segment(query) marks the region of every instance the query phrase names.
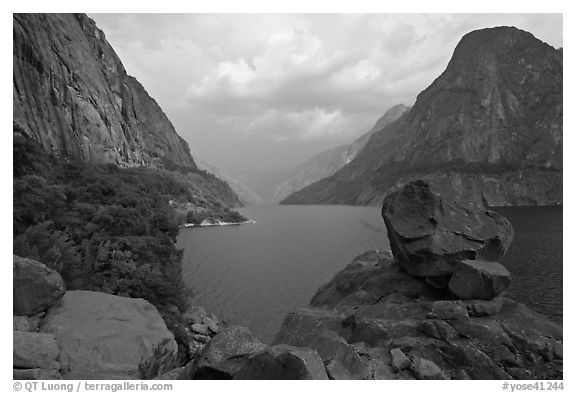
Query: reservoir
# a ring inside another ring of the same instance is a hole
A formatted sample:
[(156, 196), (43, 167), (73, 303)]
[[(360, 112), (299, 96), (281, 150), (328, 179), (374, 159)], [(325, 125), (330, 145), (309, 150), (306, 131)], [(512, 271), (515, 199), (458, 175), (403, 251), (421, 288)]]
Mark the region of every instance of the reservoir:
[[(194, 293), (194, 302), (232, 324), (247, 326), (264, 342), (270, 343), (287, 313), (294, 308), (306, 306), (318, 288), (351, 262), (354, 257), (370, 249), (388, 249), (389, 245), (383, 220), (378, 207), (344, 206), (281, 206), (244, 207), (237, 211), (256, 222), (243, 225), (181, 229), (177, 246), (184, 250), (183, 261), (184, 280)], [(512, 273), (512, 284), (507, 295), (562, 324), (562, 207), (514, 207), (493, 209), (510, 219), (515, 231), (514, 240), (502, 262)]]

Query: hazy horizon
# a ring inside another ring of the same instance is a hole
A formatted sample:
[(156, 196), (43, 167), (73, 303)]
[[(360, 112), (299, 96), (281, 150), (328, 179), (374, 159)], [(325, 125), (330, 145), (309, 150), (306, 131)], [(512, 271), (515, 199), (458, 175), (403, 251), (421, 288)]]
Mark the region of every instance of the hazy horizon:
[(320, 152), (352, 141), (369, 130), (377, 119), (389, 108), (397, 104), (413, 105), (417, 95), (443, 72), (461, 36), (473, 30), (510, 24), (526, 31), (556, 48), (562, 46), (562, 14), (90, 14), (116, 51), (129, 74), (136, 77), (167, 114), (179, 134), (189, 143), (192, 156), (222, 169), (247, 170), (285, 170), (295, 167)]

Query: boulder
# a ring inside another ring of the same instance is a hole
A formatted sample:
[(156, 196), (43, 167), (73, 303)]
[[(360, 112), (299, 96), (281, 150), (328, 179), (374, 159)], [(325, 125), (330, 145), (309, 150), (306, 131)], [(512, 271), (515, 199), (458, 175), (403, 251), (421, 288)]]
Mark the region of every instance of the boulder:
[(392, 360), (392, 365), (395, 370), (399, 371), (407, 368), (410, 367), (411, 363), (410, 359), (403, 353), (401, 349), (397, 348), (393, 348), (390, 352), (390, 353)]
[(429, 360), (418, 357), (415, 358), (410, 367), (416, 378), (422, 380), (441, 379), (445, 379), (441, 369), (433, 362)]
[(24, 258), (14, 255), (13, 258), (13, 312), (15, 315), (30, 316), (46, 310), (60, 301), (65, 292), (65, 287), (64, 282), (60, 274), (41, 263), (31, 259)]
[(207, 316), (206, 312), (204, 308), (200, 306), (190, 306), (187, 310), (182, 316), (185, 322), (191, 325), (196, 324), (202, 324)]
[(196, 334), (205, 335), (205, 336), (209, 335), (209, 329), (207, 325), (203, 324), (192, 324), (190, 327), (191, 331)]
[(499, 312), (502, 308), (504, 300), (504, 296), (498, 296), (494, 298), (489, 300), (473, 299), (464, 301), (468, 310), (469, 315), (475, 317), (488, 316), (493, 315)]
[(333, 331), (327, 330), (323, 330), (318, 334), (316, 339), (309, 344), (310, 348), (315, 349), (325, 365), (330, 379), (360, 379), (366, 376), (365, 367), (359, 354), (353, 345), (349, 344), (341, 337)]
[(167, 328), (158, 311), (147, 300), (116, 296), (98, 292), (68, 290), (59, 305), (51, 308), (46, 315), (40, 330), (47, 333), (52, 333), (57, 337), (61, 350), (60, 360), (62, 367), (62, 374), (113, 374), (126, 379), (135, 377), (150, 378), (171, 369), (177, 353), (177, 346), (173, 335)]
[(247, 360), (260, 353), (266, 349), (266, 345), (261, 342), (246, 328), (238, 326), (233, 326), (223, 330), (212, 338), (204, 347), (196, 357), (196, 362), (189, 367), (187, 379), (233, 379), (238, 372), (245, 366)]
[(31, 369), (36, 368), (58, 370), (60, 369), (60, 364), (57, 359), (60, 351), (57, 344), (56, 337), (52, 334), (31, 332), (13, 331), (13, 366), (16, 368), (27, 368)]
[(445, 301), (441, 300), (432, 302), (430, 306), (430, 312), (428, 315), (429, 318), (436, 318), (444, 320), (461, 320), (468, 319), (469, 316), (466, 305), (462, 302), (458, 301)]
[(267, 380), (327, 380), (328, 378), (322, 360), (316, 351), (309, 348), (299, 348), (287, 345), (276, 345), (259, 354), (247, 360), (245, 364), (239, 372), (235, 374), (234, 379)]
[(384, 219), (393, 255), (408, 273), (418, 276), (441, 276), (450, 275), (462, 260), (481, 259), (496, 261), (506, 252), (513, 238), (513, 229), (507, 219), (492, 211), (486, 210), (474, 202), (456, 200), (456, 193), (448, 188), (441, 188), (433, 183), (420, 180), (409, 183), (399, 190), (389, 194), (385, 197), (382, 208), (382, 215)]
[(460, 299), (480, 299), (489, 300), (494, 298), (508, 288), (511, 283), (511, 276), (508, 270), (499, 263), (480, 260), (465, 260), (457, 265), (450, 279), (448, 286), (449, 290)]
[(219, 327), (217, 322), (212, 319), (207, 317), (204, 322), (205, 324), (208, 328), (213, 334), (217, 334), (219, 331)]
[(400, 294), (408, 297), (423, 296), (439, 296), (440, 292), (426, 283), (424, 279), (416, 279), (402, 268), (395, 259), (389, 257), (388, 253), (376, 251), (369, 251), (356, 257), (346, 268), (339, 272), (326, 284), (321, 286), (317, 291), (310, 302), (311, 306), (322, 308), (332, 308), (335, 304), (354, 306), (372, 303), (389, 295)]

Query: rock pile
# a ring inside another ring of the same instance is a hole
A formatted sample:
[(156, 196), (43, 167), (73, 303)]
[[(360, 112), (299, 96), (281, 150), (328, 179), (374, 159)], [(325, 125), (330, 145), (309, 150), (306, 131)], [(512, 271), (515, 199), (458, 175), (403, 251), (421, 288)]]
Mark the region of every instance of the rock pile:
[(167, 329), (158, 311), (148, 302), (143, 299), (135, 299), (88, 291), (66, 291), (60, 275), (39, 262), (14, 256), (13, 261), (14, 279), (13, 355), (14, 379), (115, 379), (150, 378), (173, 368), (177, 348), (172, 334)]
[(316, 350), (287, 345), (268, 346), (259, 341), (246, 327), (233, 326), (223, 330), (212, 338), (198, 353), (192, 361), (178, 372), (175, 379), (317, 379), (328, 379), (321, 359)]
[(382, 208), (382, 214), (387, 228), (392, 254), (409, 274), (427, 278), (428, 283), (439, 288), (447, 288), (460, 299), (492, 299), (505, 290), (511, 283), (511, 277), (507, 269), (496, 261), (504, 255), (513, 240), (513, 229), (508, 220), (497, 213), (484, 209), (473, 202), (464, 202), (453, 198), (455, 194), (448, 189), (441, 189), (433, 183), (418, 180), (407, 184), (401, 189), (386, 196)]
[(387, 227), (393, 258), (386, 252), (371, 251), (361, 255), (316, 292), (310, 303), (311, 307), (292, 311), (286, 318), (273, 343), (306, 347), (317, 351), (330, 379), (563, 379), (562, 327), (513, 300), (505, 297), (504, 292), (511, 282), (510, 274), (498, 261), (504, 254), (512, 241), (513, 233), (511, 225), (506, 219), (475, 204), (457, 201), (449, 189), (440, 190), (433, 184), (417, 180), (385, 198), (382, 213)]

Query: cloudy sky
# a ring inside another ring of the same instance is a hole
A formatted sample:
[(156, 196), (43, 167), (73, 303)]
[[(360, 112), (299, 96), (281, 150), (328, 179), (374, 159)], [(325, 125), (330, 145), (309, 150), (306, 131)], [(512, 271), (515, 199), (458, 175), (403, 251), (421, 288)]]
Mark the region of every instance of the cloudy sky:
[(129, 74), (134, 75), (157, 101), (190, 145), (192, 155), (225, 169), (280, 169), (294, 167), (319, 152), (338, 145), (349, 143), (368, 130), (386, 109), (398, 103), (412, 105), (418, 93), (425, 88), (444, 70), (459, 39), (473, 29), (503, 25), (512, 25), (530, 32), (540, 39), (556, 47), (562, 46), (562, 16), (558, 14), (343, 14), (89, 14), (104, 32), (122, 60)]

